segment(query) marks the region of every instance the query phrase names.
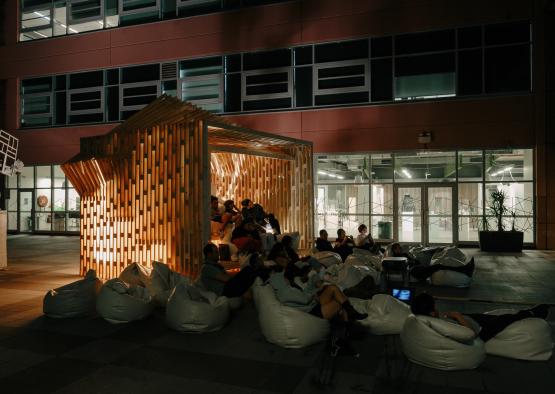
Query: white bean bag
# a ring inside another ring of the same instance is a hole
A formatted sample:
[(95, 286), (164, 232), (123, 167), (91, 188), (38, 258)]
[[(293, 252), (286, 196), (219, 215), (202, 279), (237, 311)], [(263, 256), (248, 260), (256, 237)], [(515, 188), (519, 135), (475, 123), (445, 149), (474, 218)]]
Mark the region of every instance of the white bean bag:
[[(460, 287), (462, 288), (471, 286), (472, 281), (472, 277), (463, 273), (447, 270), (440, 270), (431, 275), (431, 283), (434, 285), (443, 286)], [(454, 267), (467, 265), (469, 261), (464, 253), (459, 249), (455, 247), (448, 247), (435, 253), (431, 261), (431, 265), (439, 264)]]
[(48, 291), (43, 300), (43, 311), (46, 316), (53, 318), (70, 318), (89, 315), (95, 313), (96, 299), (98, 293), (103, 283), (97, 278), (95, 270), (89, 270), (83, 279), (68, 284), (52, 290)]
[(327, 281), (336, 285), (342, 289), (346, 289), (357, 285), (365, 276), (370, 276), (374, 279), (374, 283), (379, 283), (379, 273), (374, 268), (363, 265), (354, 265), (358, 262), (353, 259), (348, 259), (352, 256), (349, 256), (344, 264), (334, 264), (327, 268), (324, 276)]
[(416, 246), (409, 249), (409, 254), (423, 266), (429, 266), (433, 257), (435, 253), (442, 249), (441, 247), (432, 247)]
[[(513, 323), (485, 343), (486, 353), (494, 355), (516, 359), (534, 361), (544, 361), (551, 358), (553, 347), (553, 343), (550, 326), (545, 320), (537, 318), (528, 318)], [(513, 309), (500, 309), (486, 313), (491, 315), (512, 314), (518, 312)]]
[(322, 252), (318, 252), (313, 254), (312, 257), (318, 260), (318, 262), (319, 262), (326, 267), (328, 267), (334, 264), (341, 264), (342, 260), (340, 255), (334, 252), (328, 251), (324, 251)]
[[(231, 298), (227, 298), (228, 300), (229, 306), (231, 310), (236, 310), (240, 308), (242, 304), (242, 297), (233, 297)], [(211, 293), (206, 287), (199, 276), (195, 282), (194, 281), (194, 286), (201, 290), (202, 291)]]
[(136, 263), (129, 264), (120, 274), (118, 278), (130, 285), (133, 285), (147, 287), (150, 282), (150, 278), (152, 269), (143, 265)]
[(291, 246), (295, 252), (298, 252), (301, 237), (299, 232), (288, 232), (290, 233), (285, 233), (278, 235), (278, 241), (282, 242), (281, 241), (284, 236), (289, 236), (293, 239), (292, 240)]
[(141, 286), (131, 286), (117, 278), (107, 281), (101, 289), (97, 299), (96, 306), (97, 312), (106, 320), (114, 324), (130, 322), (143, 319), (149, 316), (153, 309), (153, 305), (152, 298), (147, 289)]
[(214, 293), (202, 290), (194, 286), (188, 285), (182, 282), (177, 285), (173, 290), (168, 300), (166, 307), (166, 322), (169, 327), (175, 330), (183, 332), (195, 332), (200, 333), (216, 331), (224, 327), (229, 319), (230, 311), (229, 300), (225, 297), (217, 297)]
[(276, 298), (273, 288), (269, 285), (262, 285), (258, 278), (253, 287), (253, 293), (254, 299), (258, 312), (259, 323), (263, 334), (269, 342), (285, 348), (301, 348), (326, 340), (329, 334), (329, 323), (326, 319), (319, 318), (303, 311), (282, 305)]
[(485, 357), (484, 343), (476, 337), (474, 331), (469, 328), (448, 321), (422, 315), (416, 316), (411, 314), (407, 318), (400, 335), (404, 352), (408, 359), (417, 364), (432, 368), (444, 370), (456, 370), (473, 369), (482, 363)]
[(410, 307), (406, 304), (391, 296), (386, 294), (376, 294), (369, 300), (350, 298), (350, 302), (358, 312), (364, 313), (368, 313), (368, 317), (358, 323), (368, 328), (372, 334), (379, 335), (383, 335), (400, 334), (407, 317), (411, 314)]
[(184, 283), (190, 285), (192, 284), (189, 278), (183, 276), (177, 272), (170, 270), (166, 264), (154, 261), (153, 264), (153, 268), (148, 289), (156, 304), (164, 308), (173, 289), (180, 283)]
[(382, 267), (381, 261), (382, 263), (383, 256), (381, 253), (375, 254), (363, 249), (357, 248), (353, 248), (353, 253), (346, 258), (345, 263), (352, 261), (352, 265), (364, 265), (372, 268), (378, 271), (381, 271)]

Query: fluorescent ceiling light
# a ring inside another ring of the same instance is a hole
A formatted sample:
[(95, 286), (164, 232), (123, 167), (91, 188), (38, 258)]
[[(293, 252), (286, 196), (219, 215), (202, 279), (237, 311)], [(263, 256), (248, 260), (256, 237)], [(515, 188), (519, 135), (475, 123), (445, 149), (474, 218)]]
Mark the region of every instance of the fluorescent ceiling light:
[(513, 166), (509, 166), (505, 168), (496, 172), (492, 173), (491, 176), (497, 176), (503, 174), (503, 173), (511, 171), (513, 168)]
[(411, 179), (412, 177), (412, 176), (408, 170), (404, 168), (400, 171), (408, 178)]
[(320, 175), (328, 176), (332, 178), (340, 179), (340, 180), (344, 179), (344, 176), (334, 174), (326, 171), (320, 170), (319, 169), (317, 173)]

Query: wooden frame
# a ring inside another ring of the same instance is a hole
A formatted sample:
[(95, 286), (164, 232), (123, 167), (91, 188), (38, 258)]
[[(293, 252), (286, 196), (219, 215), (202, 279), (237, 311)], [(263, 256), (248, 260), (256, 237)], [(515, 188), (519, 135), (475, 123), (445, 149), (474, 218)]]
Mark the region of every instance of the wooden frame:
[(245, 197), (262, 204), (268, 212), (274, 213), (281, 223), (282, 231), (299, 231), (301, 235), (301, 248), (311, 248), (314, 235), (312, 143), (243, 128), (229, 123), (225, 119), (169, 96), (162, 96), (106, 135), (81, 139), (81, 149), (78, 155), (62, 165), (63, 170), (81, 197), (81, 234), (80, 271), (83, 276), (88, 269), (96, 269), (98, 276), (105, 279), (115, 277), (129, 264), (136, 262), (150, 266), (153, 261), (165, 262), (174, 270), (193, 277), (198, 275), (202, 262), (202, 248), (209, 238), (209, 201), (212, 189), (223, 199), (234, 199), (237, 204)]

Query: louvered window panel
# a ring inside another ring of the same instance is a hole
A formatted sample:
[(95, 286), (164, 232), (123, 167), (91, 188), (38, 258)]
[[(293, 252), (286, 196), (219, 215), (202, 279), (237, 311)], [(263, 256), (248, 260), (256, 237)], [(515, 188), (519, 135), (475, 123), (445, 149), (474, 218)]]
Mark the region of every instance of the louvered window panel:
[(177, 0), (176, 3), (178, 14), (186, 14), (191, 12), (195, 12), (195, 10), (205, 10), (207, 11), (220, 9), (222, 5), (222, 0)]
[(292, 81), (290, 68), (278, 68), (271, 69), (242, 72), (242, 97), (243, 101), (271, 99), (290, 98), (292, 89), (291, 90)]
[(209, 59), (200, 59), (197, 61), (188, 61), (182, 63), (182, 68), (180, 72), (180, 80), (181, 96), (182, 100), (190, 102), (206, 110), (214, 112), (223, 112), (223, 68), (221, 62), (221, 58), (211, 58)]
[(104, 0), (69, 0), (68, 3), (68, 10), (69, 22), (70, 24), (81, 23), (89, 21), (98, 21), (103, 19), (104, 13)]
[(146, 13), (158, 11), (160, 6), (160, 0), (119, 0), (119, 15), (122, 16), (137, 14), (141, 14)]
[(67, 93), (67, 114), (69, 118), (69, 123), (104, 122), (104, 90), (102, 86), (95, 87), (80, 89), (69, 90)]
[(53, 110), (52, 77), (45, 77), (43, 78), (35, 78), (22, 81), (21, 86), (21, 127), (32, 127), (49, 126), (52, 122)]
[(142, 82), (123, 84), (119, 86), (120, 90), (120, 105), (121, 119), (127, 119), (129, 115), (140, 110), (157, 98), (160, 94), (160, 81), (149, 81), (147, 82)]
[(162, 63), (161, 66), (161, 80), (173, 80), (177, 79), (177, 62), (169, 62), (167, 63)]
[(314, 79), (315, 95), (346, 93), (360, 92), (369, 90), (369, 83), (368, 62), (365, 60), (315, 64), (315, 68)]

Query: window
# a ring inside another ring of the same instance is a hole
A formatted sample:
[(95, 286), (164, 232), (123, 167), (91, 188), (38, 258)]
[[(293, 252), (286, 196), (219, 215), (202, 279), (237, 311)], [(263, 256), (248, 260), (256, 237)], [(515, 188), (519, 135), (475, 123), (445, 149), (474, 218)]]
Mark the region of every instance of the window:
[(119, 3), (118, 13), (120, 18), (121, 25), (127, 25), (141, 23), (159, 19), (160, 0), (120, 0)]
[(241, 94), (244, 111), (265, 109), (287, 108), (292, 106), (292, 89), (291, 51), (290, 48), (270, 51), (253, 53), (247, 53), (243, 55), (243, 71), (241, 74)]
[(425, 151), (423, 152), (414, 152), (400, 153), (395, 155), (395, 169), (394, 173), (396, 182), (443, 182), (456, 181), (455, 156), (454, 152), (445, 152)]
[(66, 178), (59, 166), (28, 166), (18, 175), (6, 178), (6, 195), (8, 215), (8, 230), (24, 232), (74, 232), (80, 230), (80, 200), (78, 195)]
[(180, 68), (179, 75), (181, 87), (181, 99), (192, 103), (206, 110), (216, 112), (223, 112), (223, 72), (222, 57), (214, 57), (212, 58), (184, 61), (180, 62)]
[(69, 118), (69, 123), (77, 123), (100, 122), (104, 121), (104, 102), (103, 71), (96, 71), (83, 73), (69, 75), (69, 82), (70, 88), (67, 93), (67, 114)]
[(21, 0), (21, 7), (20, 34), (20, 41), (24, 41), (43, 38), (47, 38), (52, 36), (53, 16), (53, 5), (51, 0), (35, 1), (27, 1)]
[(52, 122), (52, 77), (46, 77), (44, 78), (35, 78), (22, 81), (21, 88), (21, 127), (32, 127), (49, 126)]
[(72, 34), (88, 31), (100, 29), (104, 27), (104, 7), (103, 0), (68, 0), (67, 4), (68, 10), (68, 34)]
[(121, 83), (119, 87), (120, 109), (120, 119), (124, 120), (128, 118), (133, 114), (146, 106), (160, 95), (160, 64), (129, 67), (121, 69)]
[(312, 84), (315, 97), (315, 105), (327, 105), (364, 102), (369, 102), (369, 77), (368, 54), (368, 40), (358, 40), (336, 43), (315, 45), (315, 61)]
[[(495, 190), (503, 190), (506, 196), (506, 204), (509, 209), (503, 220), (506, 230), (514, 229), (523, 231), (526, 244), (534, 242), (534, 204), (533, 149), (507, 149), (491, 151), (474, 150), (464, 151), (424, 151), (391, 153), (387, 152), (364, 154), (316, 155), (315, 222), (317, 229), (326, 228), (332, 236), (339, 227), (354, 235), (359, 223), (370, 224), (372, 236), (379, 239), (392, 239), (394, 234), (407, 241), (420, 242), (423, 215), (429, 214), (421, 206), (422, 191), (427, 189), (430, 211), (437, 222), (429, 221), (430, 229), (447, 219), (447, 225), (442, 228), (441, 242), (451, 243), (458, 238), (458, 243), (477, 243), (479, 232), (486, 221), (492, 227), (495, 221), (487, 209), (491, 192)], [(455, 210), (453, 219), (449, 218), (438, 219), (438, 212), (452, 212), (451, 207)], [(363, 168), (369, 168), (370, 176), (360, 175)], [(433, 182), (427, 187), (422, 186), (422, 182)], [(444, 190), (453, 190), (453, 194), (444, 194)], [(444, 187), (433, 183), (448, 182)], [(393, 208), (397, 198), (397, 213)], [(454, 206), (451, 198), (457, 199)]]

